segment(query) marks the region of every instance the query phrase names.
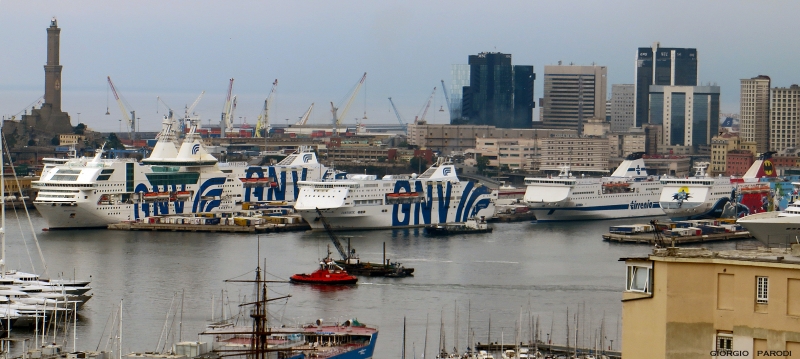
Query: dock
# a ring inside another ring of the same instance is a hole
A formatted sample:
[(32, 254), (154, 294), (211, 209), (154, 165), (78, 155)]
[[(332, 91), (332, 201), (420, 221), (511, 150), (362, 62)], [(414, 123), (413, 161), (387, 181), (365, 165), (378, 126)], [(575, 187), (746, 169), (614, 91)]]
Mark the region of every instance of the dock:
[(623, 234), (607, 233), (602, 236), (603, 240), (611, 242), (642, 244), (671, 244), (675, 245), (697, 243), (748, 239), (755, 238), (747, 231), (741, 231), (739, 232), (713, 233), (701, 235), (685, 236), (658, 236), (653, 233)]
[(275, 224), (269, 223), (265, 224), (244, 226), (238, 225), (226, 225), (192, 224), (158, 223), (126, 222), (108, 225), (108, 229), (115, 230), (140, 231), (161, 231), (184, 232), (206, 232), (215, 233), (219, 232), (226, 233), (265, 233), (309, 230), (310, 226), (305, 222), (293, 224)]
[[(562, 345), (538, 343), (537, 347), (540, 352), (544, 354), (561, 355), (568, 356), (572, 355), (576, 352), (575, 347), (570, 347)], [(592, 354), (599, 358), (599, 355), (603, 355), (608, 358), (615, 359), (621, 358), (621, 351), (605, 350), (596, 350), (592, 348), (578, 348), (577, 351), (578, 356)], [(476, 350), (485, 350), (488, 352), (502, 352), (502, 350), (512, 349), (516, 348), (512, 342), (501, 346), (501, 344), (495, 342), (490, 344), (480, 343), (476, 344)], [(527, 348), (531, 353), (535, 349), (533, 345), (527, 344), (521, 347)]]

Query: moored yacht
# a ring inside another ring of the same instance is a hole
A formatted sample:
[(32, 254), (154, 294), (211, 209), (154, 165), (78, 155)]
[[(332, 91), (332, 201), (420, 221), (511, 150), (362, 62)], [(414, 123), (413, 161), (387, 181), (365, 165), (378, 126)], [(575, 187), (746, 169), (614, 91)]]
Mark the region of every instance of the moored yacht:
[[(754, 237), (763, 243), (768, 245), (777, 244), (787, 244), (800, 243), (800, 199), (794, 195), (795, 202), (791, 203), (785, 210), (759, 213), (746, 216), (738, 219), (737, 222), (747, 229)], [(800, 183), (794, 181), (795, 195), (800, 187)]]

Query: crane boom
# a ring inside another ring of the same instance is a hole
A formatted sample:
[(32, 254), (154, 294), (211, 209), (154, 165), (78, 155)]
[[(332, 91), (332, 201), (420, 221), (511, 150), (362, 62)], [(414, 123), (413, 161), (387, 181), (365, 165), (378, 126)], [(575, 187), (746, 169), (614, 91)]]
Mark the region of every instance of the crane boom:
[(133, 140), (133, 132), (135, 132), (135, 124), (132, 120), (135, 119), (135, 111), (131, 111), (129, 116), (128, 112), (121, 97), (119, 96), (113, 83), (109, 76), (107, 76), (108, 83), (117, 102), (129, 129), (129, 139)]
[(448, 110), (451, 114), (452, 112), (452, 107), (450, 102), (450, 98), (448, 92), (447, 92), (444, 80), (442, 78), (441, 82), (442, 86), (442, 90), (446, 101), (448, 106)]
[(192, 113), (194, 109), (198, 104), (204, 95), (205, 91), (202, 91), (201, 93), (193, 103), (191, 106), (189, 106), (185, 112), (185, 117), (189, 118), (187, 117)]
[(221, 117), (220, 127), (221, 137), (225, 137), (225, 133), (232, 130), (232, 116), (231, 112), (232, 92), (232, 88), (234, 80), (232, 77), (229, 81), (229, 85), (227, 93), (226, 101), (224, 105), (223, 110)]
[(394, 103), (393, 102), (391, 97), (388, 98), (388, 99), (396, 115), (397, 119), (400, 124), (400, 125), (404, 127), (406, 134), (407, 132), (407, 124), (402, 120), (401, 116)]
[(264, 133), (265, 138), (270, 129), (269, 112), (270, 106), (277, 87), (278, 81), (276, 78), (272, 86), (271, 90), (264, 102), (264, 106), (261, 113), (258, 118), (256, 126), (255, 135), (257, 137), (262, 137), (262, 129)]
[(334, 130), (338, 129), (341, 124), (341, 119), (345, 117), (347, 112), (352, 104), (361, 87), (365, 81), (367, 75), (366, 71), (360, 80), (356, 85), (354, 89), (346, 102), (344, 107), (341, 112), (337, 115), (339, 108), (335, 107), (331, 101), (334, 126)]
[(417, 120), (416, 118), (415, 120), (415, 124), (420, 123), (424, 124), (425, 122), (425, 117), (431, 104), (435, 94), (436, 88), (435, 86), (425, 106), (421, 116), (418, 116)]
[(297, 125), (306, 125), (314, 106), (314, 103), (312, 103), (310, 107), (308, 109), (300, 119), (297, 123)]
[(328, 233), (329, 237), (335, 246), (340, 255), (342, 259), (346, 261), (349, 257), (349, 253), (346, 252), (343, 247), (339, 238), (332, 229), (332, 228), (319, 209), (320, 208), (316, 208), (317, 213), (318, 213), (326, 231)]

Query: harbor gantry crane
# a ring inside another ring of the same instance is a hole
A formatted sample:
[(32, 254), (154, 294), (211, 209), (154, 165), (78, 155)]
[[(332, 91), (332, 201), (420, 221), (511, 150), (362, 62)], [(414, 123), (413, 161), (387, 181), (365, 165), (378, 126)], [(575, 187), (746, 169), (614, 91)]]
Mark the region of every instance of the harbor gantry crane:
[(296, 124), (297, 125), (303, 126), (306, 125), (314, 106), (314, 103), (311, 104), (311, 105), (301, 118), (299, 120)]
[(333, 116), (334, 134), (335, 137), (338, 133), (338, 129), (341, 124), (341, 120), (345, 117), (347, 112), (349, 108), (352, 104), (360, 88), (364, 84), (367, 74), (366, 72), (365, 72), (359, 82), (355, 86), (346, 102), (344, 107), (340, 113), (338, 113), (339, 108), (334, 106), (333, 102), (331, 102), (331, 111)]
[[(127, 102), (122, 99), (117, 92), (113, 83), (109, 76), (107, 76), (108, 83), (116, 100), (123, 115), (123, 118), (125, 121), (129, 130), (129, 139), (133, 142), (133, 135), (136, 131), (135, 124), (136, 117), (135, 114), (135, 110), (130, 111), (130, 114), (128, 111), (125, 104)], [(129, 103), (127, 107), (130, 107)]]
[(255, 132), (255, 137), (262, 137), (262, 131), (264, 132), (263, 137), (267, 137), (270, 131), (269, 112), (273, 98), (277, 87), (278, 81), (276, 78), (272, 86), (271, 90), (264, 102), (264, 105), (261, 113), (258, 117)]
[(407, 135), (408, 128), (407, 130), (407, 123), (404, 122), (406, 121), (403, 121), (401, 116), (394, 103), (393, 102), (391, 97), (388, 98), (388, 99), (396, 115), (398, 121), (401, 126), (403, 126), (404, 131)]
[(233, 132), (233, 109), (235, 106), (235, 95), (232, 99), (232, 88), (234, 80), (232, 77), (229, 81), (229, 85), (227, 93), (226, 99), (221, 116), (220, 127), (221, 137), (226, 137), (226, 132)]
[(183, 119), (180, 125), (181, 137), (185, 131), (186, 125), (191, 122), (191, 117), (195, 108), (204, 95), (205, 91), (202, 91), (200, 95), (196, 99), (191, 106), (186, 107), (185, 110)]
[(421, 112), (422, 112), (422, 114), (415, 117), (414, 124), (425, 124), (425, 117), (431, 104), (436, 92), (436, 87), (434, 87), (432, 92), (424, 108)]
[(442, 90), (447, 104), (448, 105), (448, 109), (450, 116), (451, 120), (453, 117), (453, 109), (452, 105), (450, 101), (450, 97), (446, 89), (445, 83), (443, 79), (441, 81), (442, 86)]

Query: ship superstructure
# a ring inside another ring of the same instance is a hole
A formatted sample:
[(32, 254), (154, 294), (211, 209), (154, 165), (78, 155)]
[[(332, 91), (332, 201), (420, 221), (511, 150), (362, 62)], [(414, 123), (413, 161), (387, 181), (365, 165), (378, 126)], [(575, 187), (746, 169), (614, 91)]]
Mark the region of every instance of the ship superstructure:
[(558, 176), (543, 178), (525, 178), (526, 190), (524, 199), (538, 221), (556, 221), (624, 218), (663, 215), (658, 202), (661, 191), (661, 184), (656, 176), (649, 176), (644, 162), (639, 153), (627, 157), (610, 176), (601, 178), (575, 178), (569, 171), (569, 166), (564, 166)]
[(300, 181), (298, 185), (300, 192), (294, 207), (314, 229), (324, 229), (323, 223), (320, 219), (317, 210), (321, 211), (334, 230), (422, 227), (431, 224), (464, 221), (468, 218), (476, 216), (488, 219), (493, 217), (497, 191), (470, 181), (461, 181), (457, 178), (455, 165), (442, 159), (419, 175), (387, 175), (380, 179), (373, 175), (358, 175), (313, 181)]

